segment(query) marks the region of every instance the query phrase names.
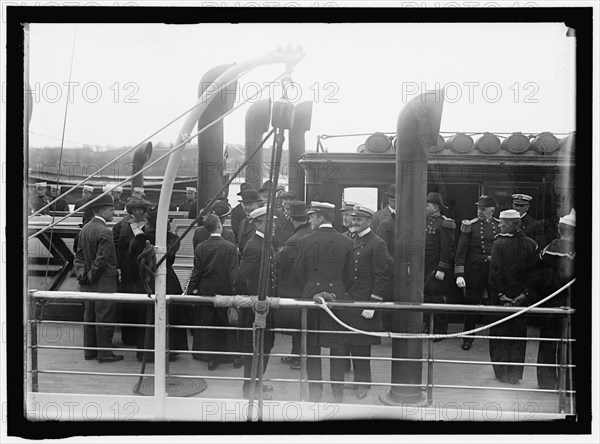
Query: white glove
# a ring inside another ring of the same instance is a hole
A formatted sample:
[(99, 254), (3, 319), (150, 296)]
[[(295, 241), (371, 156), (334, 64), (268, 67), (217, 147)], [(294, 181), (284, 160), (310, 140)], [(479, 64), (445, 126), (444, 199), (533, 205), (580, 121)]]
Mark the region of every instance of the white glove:
[(466, 287), (466, 283), (463, 277), (457, 277), (456, 280), (456, 285), (461, 288), (462, 288)]
[(363, 310), (361, 314), (361, 316), (367, 319), (371, 319), (374, 315), (375, 310)]
[(439, 280), (443, 280), (445, 275), (445, 272), (441, 271), (438, 270), (435, 275), (435, 279)]

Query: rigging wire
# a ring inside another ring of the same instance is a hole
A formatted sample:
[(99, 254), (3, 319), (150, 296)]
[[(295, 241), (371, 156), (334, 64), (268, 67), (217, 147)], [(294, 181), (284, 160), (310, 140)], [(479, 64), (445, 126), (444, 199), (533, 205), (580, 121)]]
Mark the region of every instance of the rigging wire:
[[(115, 188), (126, 183), (137, 176), (183, 147), (191, 140), (238, 109), (257, 96), (272, 83), (275, 82), (286, 74), (282, 73), (269, 83), (265, 83), (265, 86), (252, 95), (245, 99), (239, 104), (210, 123), (197, 132), (187, 137), (169, 151), (141, 169), (141, 170), (117, 183), (112, 185), (112, 188), (108, 189), (97, 196), (80, 207), (77, 211), (82, 211)], [(57, 221), (41, 229), (27, 238), (31, 239), (46, 231), (55, 225), (63, 221), (74, 214), (76, 212), (74, 211), (68, 214)]]
[[(67, 118), (71, 92), (71, 88), (67, 88), (67, 93), (64, 114), (60, 148), (59, 157), (59, 161), (57, 179), (57, 185), (60, 186), (61, 171), (62, 165), (62, 159)], [(75, 28), (73, 40), (69, 74), (69, 85), (71, 85), (73, 66), (77, 35), (77, 25)], [(46, 288), (50, 258), (50, 254), (47, 257), (45, 274), (44, 279), (44, 288)], [(50, 232), (49, 243), (49, 249), (52, 249), (52, 243), (54, 230), (54, 226), (53, 224)], [(52, 213), (52, 222), (54, 222), (55, 218), (56, 204)], [(50, 250), (48, 251), (52, 254)], [(60, 195), (60, 188), (59, 193)]]
[[(39, 214), (61, 198), (67, 195), (96, 175), (137, 148), (162, 131), (198, 107), (202, 103), (199, 99), (194, 105), (173, 119), (153, 133), (146, 137), (140, 142), (117, 157), (90, 175), (68, 189), (65, 193), (61, 194), (55, 199), (29, 216), (29, 221), (33, 217)], [(224, 89), (228, 87), (232, 83), (238, 79), (236, 78), (218, 87), (213, 96), (214, 97)], [(257, 66), (267, 57), (265, 56), (264, 58), (259, 60), (254, 64), (241, 72), (238, 78)], [(127, 182), (131, 178), (136, 176), (134, 175), (107, 191), (110, 192), (115, 188), (120, 185)], [(244, 104), (249, 100), (247, 99), (241, 103)], [(266, 87), (258, 91), (262, 92)], [(213, 122), (209, 125), (212, 125), (217, 122)]]

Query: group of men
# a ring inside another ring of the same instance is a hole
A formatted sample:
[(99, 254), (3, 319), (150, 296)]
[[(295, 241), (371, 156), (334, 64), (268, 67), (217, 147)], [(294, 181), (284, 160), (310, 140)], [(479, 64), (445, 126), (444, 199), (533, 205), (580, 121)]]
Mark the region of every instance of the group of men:
[[(248, 184), (242, 184), (238, 206), (232, 209), (225, 199), (217, 200), (194, 235), (194, 268), (186, 291), (192, 295), (258, 294), (261, 270), (267, 267), (267, 295), (310, 300), (373, 302), (393, 300), (393, 267), (396, 207), (395, 185), (386, 191), (388, 201), (386, 207), (376, 212), (357, 202), (345, 202), (340, 209), (345, 232), (338, 232), (333, 226), (337, 209), (329, 202), (311, 202), (309, 207), (291, 191), (279, 190), (273, 226), (266, 226), (267, 200), (272, 184), (267, 182), (257, 191)], [(537, 243), (533, 239), (540, 224), (527, 214), (532, 197), (521, 193), (512, 195), (514, 210), (502, 211), (498, 220), (492, 216), (498, 205), (493, 197), (484, 195), (476, 202), (477, 218), (462, 221), (457, 246), (455, 242), (456, 223), (441, 213), (447, 208), (440, 193), (427, 194), (424, 289), (424, 302), (445, 303), (450, 275), (454, 276), (456, 286), (463, 289), (468, 304), (523, 304), (532, 288), (529, 284), (532, 269), (539, 259), (560, 257), (574, 258), (573, 233), (569, 231), (561, 243), (553, 242), (539, 254)], [(352, 358), (356, 395), (360, 400), (367, 396), (371, 379), (371, 346), (380, 342), (378, 337), (361, 334), (341, 334), (342, 327), (321, 310), (308, 310), (308, 323), (308, 333), (307, 351), (309, 356), (321, 355), (321, 348), (330, 348), (330, 378), (334, 399), (342, 402), (344, 394), (344, 376), (348, 357)], [(94, 218), (82, 228), (74, 269), (83, 291), (115, 292), (118, 284), (116, 248), (111, 230), (106, 225), (112, 218), (114, 199), (108, 194), (91, 206)], [(243, 394), (248, 397), (252, 356), (234, 359), (226, 354), (219, 356), (218, 352), (253, 352), (254, 339), (251, 331), (244, 330), (236, 336), (230, 332), (198, 328), (194, 333), (194, 349), (207, 351), (208, 368), (213, 371), (220, 362), (233, 362), (236, 368), (244, 366)], [(253, 327), (254, 315), (252, 308), (241, 308), (235, 321), (230, 309), (199, 306), (193, 312), (194, 323), (200, 326), (226, 326)], [(391, 318), (377, 310), (338, 309), (333, 312), (345, 323), (362, 331), (379, 331), (391, 328)], [(267, 368), (269, 353), (274, 345), (273, 327), (300, 328), (299, 311), (280, 310), (268, 314), (264, 345), (263, 371)], [(323, 389), (321, 358), (308, 357), (307, 366), (311, 401), (321, 401)], [(110, 347), (111, 326), (86, 327), (85, 346)], [(88, 302), (86, 306), (86, 321), (114, 319), (113, 306), (106, 302)], [(489, 343), (493, 361), (518, 361), (523, 351), (506, 350), (506, 343)], [(293, 334), (291, 356), (287, 361), (294, 368), (299, 368), (299, 334)], [(102, 362), (113, 362), (123, 358), (107, 350), (98, 350), (96, 354), (85, 354)], [(447, 320), (442, 312), (433, 316), (434, 334), (447, 333)], [(513, 383), (520, 377), (499, 366), (497, 378)], [(540, 349), (540, 361), (552, 362), (556, 349)], [(474, 328), (477, 318), (465, 316), (465, 331)], [(515, 248), (529, 252), (522, 256), (502, 253)], [(269, 232), (272, 243), (264, 256), (264, 239)], [(561, 225), (574, 226), (574, 216), (561, 219)], [(474, 339), (463, 339), (462, 349), (468, 352)], [(545, 334), (556, 334), (556, 329), (547, 324)], [(429, 317), (425, 317), (424, 331), (430, 331)], [(227, 217), (231, 217), (231, 231), (224, 225)], [(264, 384), (263, 391), (268, 392), (273, 388)], [(134, 235), (137, 221), (132, 219)]]

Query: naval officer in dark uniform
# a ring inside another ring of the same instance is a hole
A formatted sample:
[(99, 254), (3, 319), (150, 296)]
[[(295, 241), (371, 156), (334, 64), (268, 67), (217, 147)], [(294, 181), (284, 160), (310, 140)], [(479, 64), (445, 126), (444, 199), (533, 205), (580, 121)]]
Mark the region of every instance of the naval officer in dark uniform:
[(518, 211), (521, 219), (521, 229), (525, 235), (537, 242), (539, 248), (542, 248), (546, 245), (545, 238), (543, 221), (539, 221), (534, 218), (528, 213), (532, 199), (532, 196), (520, 193), (512, 194), (512, 206), (514, 210)]
[[(454, 236), (455, 224), (454, 220), (441, 215), (441, 208), (448, 209), (444, 204), (441, 194), (436, 192), (432, 192), (427, 195), (426, 216), (425, 256), (424, 273), (424, 302), (442, 304), (446, 302), (447, 276), (451, 270), (451, 266), (455, 250), (455, 243)], [(447, 317), (445, 313), (434, 314), (434, 334), (447, 334)], [(424, 313), (425, 332), (429, 332), (429, 313)], [(433, 341), (442, 340), (437, 338)]]
[[(383, 296), (388, 277), (387, 272), (387, 248), (382, 239), (372, 232), (370, 226), (374, 212), (369, 208), (362, 206), (355, 206), (351, 214), (355, 231), (357, 235), (353, 242), (353, 285), (347, 293), (347, 299), (352, 302), (383, 302)], [(381, 313), (374, 310), (366, 310), (348, 309), (343, 317), (347, 324), (357, 329), (365, 331), (382, 331)], [(371, 357), (371, 346), (382, 343), (379, 337), (364, 335), (345, 335), (345, 341), (346, 349), (352, 357)], [(354, 382), (366, 383), (358, 386), (356, 395), (359, 400), (365, 398), (371, 382), (371, 370), (370, 361), (365, 359), (353, 359), (354, 375)]]
[[(353, 283), (353, 252), (351, 239), (336, 231), (333, 227), (335, 205), (325, 202), (312, 202), (308, 212), (310, 224), (314, 232), (303, 237), (298, 244), (299, 257), (294, 266), (294, 278), (297, 284), (302, 290), (302, 299), (312, 300), (316, 294), (326, 292), (336, 298), (343, 299)], [(344, 339), (342, 335), (326, 332), (324, 333), (308, 333), (307, 349), (308, 355), (321, 355), (321, 347), (329, 347), (332, 355), (343, 356)], [(308, 310), (308, 330), (340, 331), (340, 326), (321, 310)], [(343, 399), (344, 363), (342, 359), (330, 359), (330, 381), (340, 381), (331, 385), (335, 400), (340, 403)], [(322, 380), (321, 358), (308, 358), (308, 380)], [(323, 384), (319, 382), (309, 382), (310, 402), (320, 402), (322, 398)]]
[[(477, 203), (477, 218), (470, 220), (462, 220), (461, 233), (457, 248), (455, 260), (455, 269), (456, 285), (464, 290), (465, 298), (465, 303), (471, 305), (489, 305), (489, 265), (491, 258), (492, 246), (495, 240), (496, 235), (500, 233), (499, 221), (492, 216), (497, 206), (496, 199), (492, 196), (481, 195)], [(464, 319), (464, 332), (475, 328), (478, 317), (468, 313)], [(462, 345), (462, 349), (466, 351), (470, 350), (474, 339), (470, 337), (464, 337)]]

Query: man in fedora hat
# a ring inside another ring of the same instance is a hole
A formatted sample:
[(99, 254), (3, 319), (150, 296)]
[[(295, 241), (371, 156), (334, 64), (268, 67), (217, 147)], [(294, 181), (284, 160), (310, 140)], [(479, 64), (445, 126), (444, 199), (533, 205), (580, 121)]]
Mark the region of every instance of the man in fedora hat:
[[(441, 193), (431, 192), (427, 195), (426, 212), (426, 224), (424, 278), (424, 302), (442, 304), (446, 302), (446, 277), (451, 270), (451, 266), (455, 251), (455, 243), (454, 238), (455, 224), (454, 220), (441, 215), (441, 209), (449, 209), (444, 205)], [(434, 334), (447, 334), (447, 317), (445, 313), (434, 314)], [(429, 333), (429, 313), (424, 313), (424, 330)], [(438, 341), (443, 338), (437, 338), (433, 341)]]
[[(266, 224), (266, 207), (261, 207), (252, 211), (249, 215), (255, 227), (255, 231), (245, 245), (239, 267), (234, 282), (234, 294), (257, 295), (259, 291), (258, 287), (260, 276), (261, 263), (263, 259), (262, 251), (265, 234), (267, 229), (275, 230), (274, 224), (269, 228)], [(273, 311), (269, 310), (267, 317), (267, 327), (264, 333), (264, 349), (263, 372), (266, 371), (270, 351), (274, 345), (273, 320)], [(269, 275), (269, 281), (267, 287), (267, 297), (276, 297), (278, 287), (274, 248), (271, 246), (268, 259)], [(239, 345), (242, 352), (253, 353), (253, 331), (241, 331)], [(243, 382), (243, 393), (246, 398), (249, 394), (252, 363), (252, 356), (244, 356), (244, 378), (249, 378)], [(252, 327), (254, 320), (254, 311), (250, 308), (241, 308), (239, 314), (239, 327)], [(271, 385), (263, 385), (263, 391), (267, 392), (273, 389)], [(270, 396), (265, 396), (266, 400)]]
[[(233, 210), (225, 198), (215, 200), (211, 209), (207, 214), (214, 214), (219, 218), (221, 226), (220, 235), (223, 239), (234, 244), (235, 246), (235, 238), (232, 231), (223, 224), (230, 215)], [(195, 229), (192, 242), (194, 250), (198, 244), (210, 238), (211, 233), (206, 228), (203, 224)]]
[[(293, 274), (297, 286), (302, 289), (302, 299), (312, 300), (316, 294), (323, 294), (335, 298), (342, 299), (353, 284), (353, 255), (352, 240), (335, 230), (332, 225), (335, 217), (335, 205), (325, 202), (312, 202), (308, 213), (311, 226), (314, 232), (303, 237), (298, 241), (298, 260), (294, 263)], [(343, 356), (344, 337), (330, 332), (339, 330), (339, 325), (326, 314), (321, 311), (309, 310), (308, 317), (308, 330), (326, 331), (322, 333), (308, 333), (307, 348), (309, 355), (320, 355), (322, 347), (330, 347), (332, 355)], [(344, 363), (342, 359), (330, 359), (330, 381), (340, 381), (331, 384), (335, 400), (340, 403), (343, 399)], [(316, 381), (322, 380), (321, 358), (308, 358), (307, 363), (308, 379)], [(309, 388), (311, 402), (321, 402), (323, 387), (322, 382), (310, 382)]]
[[(461, 233), (456, 251), (454, 272), (457, 286), (462, 289), (465, 297), (465, 303), (471, 305), (488, 305), (491, 292), (489, 286), (489, 266), (491, 258), (492, 247), (496, 237), (500, 232), (499, 221), (492, 216), (498, 204), (493, 196), (482, 195), (475, 204), (477, 208), (477, 217), (471, 220), (463, 220), (461, 226)], [(474, 329), (480, 317), (472, 314), (466, 314), (464, 318), (464, 332)], [(473, 342), (473, 337), (463, 337), (462, 350), (469, 351)]]
[[(247, 216), (244, 210), (241, 202), (232, 209), (231, 218), (231, 227), (235, 237), (237, 243), (239, 228), (241, 221)], [(240, 192), (236, 193), (240, 197), (245, 190), (253, 189), (252, 184), (245, 182), (240, 184)]]
[(253, 236), (255, 229), (255, 225), (250, 215), (254, 211), (263, 205), (263, 200), (257, 191), (253, 189), (249, 189), (241, 192), (241, 200), (239, 200), (247, 217), (241, 221), (237, 238), (237, 245), (240, 252), (243, 252), (246, 242)]
[[(520, 227), (521, 223), (521, 216), (515, 209), (501, 211), (499, 227), (501, 231), (493, 245), (490, 266), (489, 283), (491, 290), (491, 301), (492, 305), (515, 306), (526, 306), (532, 302), (535, 273), (538, 262), (538, 248), (536, 242), (524, 234)], [(524, 366), (504, 363), (524, 363), (527, 342), (523, 340), (499, 339), (489, 339), (489, 351), (495, 376), (498, 380), (516, 385), (523, 375)], [(490, 335), (504, 337), (527, 337), (527, 319), (523, 316), (519, 316), (508, 321), (490, 328)]]
[[(306, 202), (302, 201), (291, 200), (283, 204), (290, 208), (286, 211), (288, 213), (294, 228), (293, 233), (284, 244), (277, 252), (275, 256), (280, 278), (279, 283), (279, 297), (298, 299), (302, 298), (302, 289), (298, 287), (293, 275), (293, 271), (294, 265), (299, 256), (298, 247), (299, 240), (313, 231), (308, 221)], [(299, 312), (295, 310), (280, 310), (275, 319), (277, 326), (284, 328), (300, 328)], [(300, 354), (300, 333), (292, 333), (292, 348), (290, 353), (294, 355)], [(283, 357), (282, 362), (289, 363), (292, 369), (300, 369), (300, 360), (299, 356)]]
[(371, 224), (371, 229), (376, 233), (379, 225), (383, 219), (387, 217), (391, 217), (395, 213), (396, 185), (392, 184), (388, 186), (388, 190), (384, 193), (387, 199), (387, 205), (382, 209), (376, 212), (373, 216)]
[[(575, 278), (575, 241), (576, 219), (575, 211), (573, 208), (570, 213), (560, 218), (558, 226), (559, 238), (550, 242), (540, 253), (541, 269), (538, 281), (542, 283), (539, 298), (544, 297), (554, 292)], [(546, 341), (540, 341), (538, 351), (537, 364), (551, 364), (556, 365), (560, 360), (561, 349), (558, 342)], [(540, 338), (561, 338), (561, 321), (562, 317), (554, 315), (544, 315), (540, 323)], [(539, 388), (554, 390), (558, 387), (559, 368), (555, 367), (537, 367), (537, 379)], [(543, 305), (545, 307), (559, 307), (564, 306), (573, 307), (575, 304), (570, 295), (574, 294), (574, 287), (567, 289)]]
[[(81, 230), (76, 254), (74, 262), (74, 269), (79, 283), (80, 291), (111, 293), (117, 292), (118, 277), (115, 250), (111, 231), (106, 224), (113, 220), (113, 198), (109, 195), (104, 195), (91, 205), (94, 216)], [(116, 303), (108, 301), (96, 301), (94, 302), (85, 302), (84, 321), (110, 324), (116, 322)], [(108, 348), (112, 347), (112, 338), (115, 327), (108, 325), (84, 325), (84, 347), (93, 347)], [(97, 359), (101, 363), (115, 362), (123, 359), (123, 355), (116, 355), (110, 350), (93, 350), (85, 349), (84, 354), (86, 360)]]

